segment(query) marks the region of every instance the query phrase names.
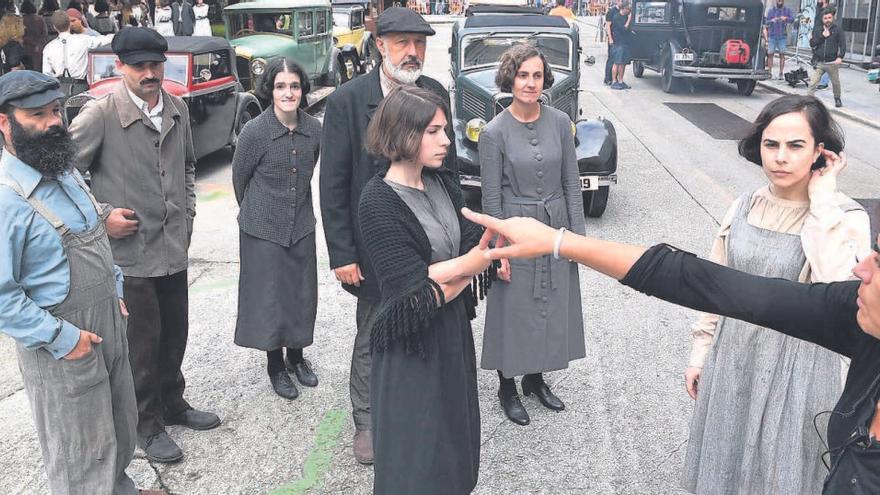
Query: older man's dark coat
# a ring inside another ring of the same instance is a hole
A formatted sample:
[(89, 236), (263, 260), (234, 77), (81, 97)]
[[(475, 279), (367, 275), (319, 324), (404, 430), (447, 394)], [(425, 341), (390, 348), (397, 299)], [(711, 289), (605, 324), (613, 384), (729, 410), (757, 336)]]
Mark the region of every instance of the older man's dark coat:
[[(370, 155), (364, 148), (367, 126), (383, 98), (380, 80), (381, 65), (366, 75), (355, 79), (339, 87), (327, 100), (323, 129), (320, 174), (320, 197), (323, 225), (328, 246), (330, 265), (333, 269), (353, 263), (359, 263), (365, 279), (359, 288), (343, 285), (346, 290), (365, 299), (378, 302), (380, 298), (378, 287), (361, 240), (357, 216), (361, 191), (368, 181), (381, 169), (387, 167), (389, 163), (387, 159)], [(449, 105), (449, 94), (439, 82), (423, 75), (416, 81), (417, 85), (435, 92)], [(450, 147), (443, 166), (457, 174), (456, 152), (450, 123)]]

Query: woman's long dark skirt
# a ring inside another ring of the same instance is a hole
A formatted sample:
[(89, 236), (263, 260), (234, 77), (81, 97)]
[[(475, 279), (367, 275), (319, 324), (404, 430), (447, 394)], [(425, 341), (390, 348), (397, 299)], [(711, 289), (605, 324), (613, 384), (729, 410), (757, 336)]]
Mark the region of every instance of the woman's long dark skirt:
[(470, 493), (477, 483), (480, 447), (480, 424), (474, 342), (463, 299), (459, 296), (437, 314), (425, 337), (426, 358), (405, 354), (399, 344), (383, 352), (374, 352), (372, 357), (371, 398), (375, 460), (374, 495), (457, 495)]
[(238, 314), (234, 342), (240, 346), (269, 351), (283, 347), (294, 348), (303, 348), (312, 344), (317, 310), (317, 268), (315, 234), (307, 236), (288, 248), (250, 235), (240, 231), (240, 268)]

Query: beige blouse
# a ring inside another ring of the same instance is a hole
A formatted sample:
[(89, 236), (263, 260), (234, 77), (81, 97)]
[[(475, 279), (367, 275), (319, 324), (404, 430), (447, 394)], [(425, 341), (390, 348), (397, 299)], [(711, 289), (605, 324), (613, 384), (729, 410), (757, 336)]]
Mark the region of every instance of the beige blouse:
[[(800, 234), (806, 262), (798, 278), (799, 282), (830, 282), (850, 279), (857, 259), (870, 253), (870, 222), (867, 213), (863, 210), (844, 212), (840, 205), (849, 200), (843, 193), (823, 193), (809, 201), (792, 201), (779, 198), (773, 195), (768, 186), (764, 186), (753, 194), (748, 216), (748, 223), (759, 228), (790, 234)], [(719, 317), (713, 314), (702, 313), (692, 327), (693, 342), (689, 366), (702, 367), (712, 344)], [(710, 260), (727, 266), (727, 244), (731, 223), (739, 203), (738, 198), (730, 207), (722, 222), (710, 254)]]

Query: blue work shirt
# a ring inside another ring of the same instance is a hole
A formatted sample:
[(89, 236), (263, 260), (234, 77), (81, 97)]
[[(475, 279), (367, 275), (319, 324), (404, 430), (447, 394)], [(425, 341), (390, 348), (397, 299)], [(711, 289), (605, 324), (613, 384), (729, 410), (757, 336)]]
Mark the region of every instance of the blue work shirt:
[[(47, 309), (64, 301), (70, 289), (70, 271), (67, 257), (58, 234), (51, 224), (32, 208), (29, 203), (8, 186), (0, 185), (0, 282), (0, 330), (28, 349), (46, 348), (57, 360), (64, 357), (77, 345), (81, 330), (69, 323), (52, 315)], [(48, 179), (4, 149), (0, 161), (0, 177), (11, 179), (19, 184), (26, 195), (41, 200), (73, 233), (81, 233), (95, 227), (100, 219), (94, 206), (86, 193), (79, 185), (73, 174), (80, 174), (74, 169), (62, 174), (56, 179)], [(123, 272), (114, 264), (118, 296), (122, 298)]]

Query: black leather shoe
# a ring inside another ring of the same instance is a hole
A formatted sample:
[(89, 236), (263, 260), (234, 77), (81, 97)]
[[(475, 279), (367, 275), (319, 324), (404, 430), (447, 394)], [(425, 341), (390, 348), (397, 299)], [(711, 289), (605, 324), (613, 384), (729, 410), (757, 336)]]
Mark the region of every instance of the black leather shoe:
[(530, 418), (527, 411), (521, 402), (519, 396), (516, 392), (510, 393), (505, 392), (503, 389), (499, 388), (498, 395), (502, 408), (507, 418), (516, 424), (524, 426), (530, 424)]
[(167, 463), (171, 463), (179, 461), (183, 458), (183, 452), (164, 430), (153, 435), (143, 437), (139, 436), (137, 442), (140, 448), (143, 449), (148, 459), (156, 462)]
[(561, 411), (565, 409), (565, 405), (559, 398), (555, 396), (544, 381), (540, 376), (536, 377), (532, 375), (525, 375), (522, 380), (523, 393), (528, 396), (534, 393), (542, 404), (549, 409), (557, 411)]
[(818, 90), (823, 90), (828, 88), (828, 85), (824, 84), (821, 84), (817, 85), (817, 87)]
[(835, 107), (839, 108), (843, 106), (840, 98), (835, 98)]
[(297, 398), (299, 394), (298, 390), (285, 369), (276, 373), (269, 375), (270, 381), (276, 394), (286, 399), (292, 400)]
[(200, 411), (191, 408), (172, 416), (165, 418), (165, 425), (180, 425), (195, 430), (210, 430), (220, 425), (221, 421), (216, 414), (208, 412)]
[(318, 379), (317, 377), (311, 368), (310, 363), (304, 359), (303, 361), (296, 363), (291, 363), (287, 360), (286, 363), (287, 369), (293, 372), (296, 377), (298, 382), (304, 386), (309, 387), (316, 387), (318, 384)]

